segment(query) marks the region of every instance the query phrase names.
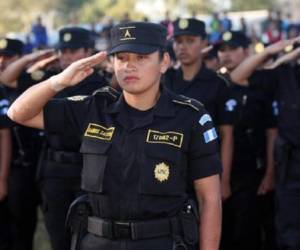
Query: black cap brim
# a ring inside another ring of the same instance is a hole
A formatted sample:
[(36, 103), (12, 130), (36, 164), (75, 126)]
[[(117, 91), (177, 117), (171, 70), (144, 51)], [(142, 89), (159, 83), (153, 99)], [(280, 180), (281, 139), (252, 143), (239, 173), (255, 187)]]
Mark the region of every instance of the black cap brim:
[(134, 43), (130, 44), (126, 43), (128, 44), (121, 44), (115, 47), (110, 49), (109, 53), (110, 55), (121, 52), (130, 52), (140, 54), (150, 54), (158, 50), (159, 50), (159, 48), (158, 46), (154, 46), (142, 44), (136, 44)]
[(21, 52), (19, 53), (15, 51), (9, 50), (0, 50), (0, 55), (8, 56), (9, 57), (17, 55), (21, 55), (22, 53)]
[(221, 47), (226, 46), (228, 46), (232, 48), (237, 48), (239, 47), (246, 48), (247, 46), (231, 41), (226, 41), (228, 42), (223, 41), (225, 42), (221, 42), (214, 45), (214, 48), (217, 50), (221, 49)]
[(174, 38), (178, 36), (184, 35), (195, 36), (199, 36), (203, 38), (204, 37), (206, 36), (203, 34), (202, 34), (195, 32), (190, 31), (186, 31), (182, 30), (184, 31), (180, 31), (173, 34), (173, 36)]
[(79, 43), (73, 44), (63, 43), (59, 43), (54, 47), (58, 50), (69, 49), (76, 49), (85, 48), (89, 48), (92, 47), (88, 44), (83, 44)]

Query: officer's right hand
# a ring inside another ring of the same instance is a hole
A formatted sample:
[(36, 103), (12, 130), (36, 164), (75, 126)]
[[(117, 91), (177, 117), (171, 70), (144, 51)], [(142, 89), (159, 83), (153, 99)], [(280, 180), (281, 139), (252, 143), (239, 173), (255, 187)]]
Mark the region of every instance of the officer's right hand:
[(7, 195), (8, 190), (6, 189), (8, 189), (7, 185), (7, 181), (3, 178), (0, 178), (0, 202), (5, 199), (5, 198)]
[(266, 47), (264, 51), (266, 53), (269, 55), (275, 55), (281, 52), (287, 47), (294, 44), (294, 43), (299, 42), (300, 38), (298, 37), (291, 39), (281, 40), (273, 44)]
[(47, 49), (45, 50), (40, 50), (36, 51), (24, 56), (23, 58), (25, 58), (28, 63), (33, 63), (40, 60), (51, 56), (54, 55), (55, 51), (52, 49)]
[(231, 194), (231, 188), (230, 183), (231, 182), (222, 180), (221, 184), (222, 194), (222, 200), (225, 201), (229, 198), (230, 198)]
[(59, 87), (63, 87), (61, 88), (72, 86), (77, 84), (93, 73), (94, 71), (93, 67), (98, 64), (102, 62), (106, 59), (107, 53), (105, 52), (100, 52), (92, 56), (82, 59), (79, 60), (73, 63), (60, 73), (54, 76), (53, 80), (55, 84)]

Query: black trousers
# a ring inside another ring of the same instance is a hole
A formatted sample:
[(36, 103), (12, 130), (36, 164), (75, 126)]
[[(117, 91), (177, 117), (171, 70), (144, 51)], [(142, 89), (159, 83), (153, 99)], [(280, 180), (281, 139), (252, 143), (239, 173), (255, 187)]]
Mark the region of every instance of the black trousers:
[(9, 223), (9, 215), (7, 203), (7, 200), (5, 200), (0, 202), (0, 250), (11, 250), (11, 242), (12, 244), (10, 228)]
[(63, 250), (70, 249), (70, 235), (66, 232), (65, 223), (66, 217), (70, 204), (78, 197), (83, 194), (80, 188), (80, 179), (74, 178), (46, 178), (42, 180), (41, 184), (42, 204), (46, 228), (49, 234), (50, 238), (51, 245), (53, 250)]
[(87, 234), (84, 238), (81, 245), (80, 250), (193, 250), (200, 249), (196, 246), (193, 246), (185, 248), (181, 247), (175, 248), (173, 239), (170, 237), (163, 237), (147, 239), (139, 240), (128, 240), (124, 239), (116, 240), (112, 240), (93, 235), (94, 234)]
[[(300, 250), (300, 149), (292, 150), (286, 163), (287, 164), (278, 164), (276, 167), (277, 179), (279, 180), (276, 186), (276, 223), (278, 235), (279, 250)], [(281, 175), (285, 175), (284, 177)]]
[(33, 250), (33, 245), (34, 235), (37, 222), (37, 208), (39, 204), (39, 194), (35, 180), (35, 166), (31, 165), (25, 166), (18, 166), (12, 165), (11, 171), (9, 179), (8, 194), (8, 205), (10, 217), (10, 225), (13, 245), (12, 243), (12, 250)]
[(273, 192), (262, 196), (257, 196), (257, 191), (261, 180), (262, 174), (258, 172), (254, 174), (248, 176), (249, 177), (238, 180), (239, 184), (232, 188), (233, 192), (231, 197), (223, 204), (223, 218), (222, 229), (221, 250), (270, 250), (276, 250), (275, 220), (274, 211), (274, 203)]

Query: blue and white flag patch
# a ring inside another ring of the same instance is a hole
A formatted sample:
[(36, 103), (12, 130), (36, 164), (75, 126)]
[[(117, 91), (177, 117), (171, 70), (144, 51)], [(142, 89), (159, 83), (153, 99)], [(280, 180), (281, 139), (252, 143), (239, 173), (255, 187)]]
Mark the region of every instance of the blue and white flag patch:
[(231, 99), (227, 101), (225, 105), (226, 105), (226, 106), (225, 110), (230, 112), (234, 111), (236, 106), (237, 106), (237, 101), (235, 99)]
[(203, 134), (205, 142), (206, 143), (208, 143), (218, 138), (215, 128), (211, 128), (213, 129), (208, 130), (205, 132)]
[(207, 114), (205, 114), (200, 118), (199, 123), (202, 125), (200, 126), (204, 126), (207, 122), (211, 122), (212, 120), (211, 116)]

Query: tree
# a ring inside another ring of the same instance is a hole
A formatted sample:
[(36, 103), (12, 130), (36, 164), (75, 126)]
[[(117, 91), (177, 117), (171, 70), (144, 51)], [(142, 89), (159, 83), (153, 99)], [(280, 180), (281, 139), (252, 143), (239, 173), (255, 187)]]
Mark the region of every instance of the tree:
[(242, 0), (232, 0), (232, 6), (231, 10), (234, 11), (245, 11), (250, 10), (267, 9), (271, 9), (275, 7), (276, 7), (276, 1), (272, 0), (263, 0), (265, 1), (259, 0), (246, 0), (248, 1)]

